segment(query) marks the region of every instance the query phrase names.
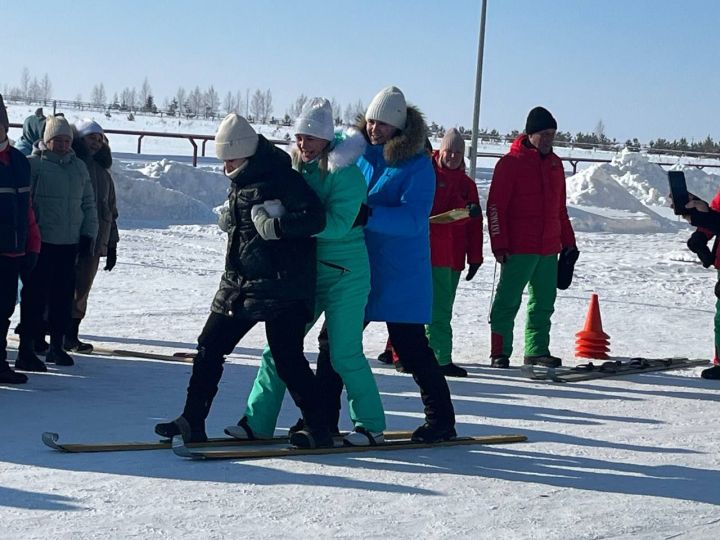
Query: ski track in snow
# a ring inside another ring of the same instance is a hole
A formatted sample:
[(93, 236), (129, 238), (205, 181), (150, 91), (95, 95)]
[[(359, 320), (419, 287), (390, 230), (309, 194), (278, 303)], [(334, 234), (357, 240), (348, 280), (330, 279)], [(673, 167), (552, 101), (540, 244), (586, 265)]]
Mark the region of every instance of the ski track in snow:
[[(180, 413), (191, 366), (187, 364), (76, 355), (77, 366), (32, 375), (29, 385), (0, 388), (0, 407), (4, 413), (0, 466), (0, 518), (5, 539), (309, 537), (426, 538), (716, 538), (720, 530), (717, 513), (720, 504), (719, 435), (709, 424), (718, 401), (717, 384), (698, 378), (700, 368), (560, 385), (522, 381), (515, 372), (487, 368), (489, 333), (487, 317), (494, 264), (489, 259), (472, 282), (461, 281), (455, 309), (455, 361), (469, 369), (469, 379), (450, 379), (460, 434), (525, 433), (530, 442), (520, 444), (234, 462), (187, 462), (166, 451), (66, 455), (50, 451), (39, 442), (42, 430), (59, 431), (62, 441), (153, 440), (152, 425)], [(605, 331), (610, 334), (612, 354), (708, 357), (712, 350), (714, 272), (687, 261), (684, 232), (647, 235), (577, 234), (581, 256), (572, 288), (559, 292), (552, 334), (553, 353), (571, 359), (575, 333), (582, 328), (591, 292), (598, 292)], [(100, 345), (166, 352), (192, 348), (205, 320), (220, 277), (226, 238), (215, 226), (178, 226), (122, 230), (117, 270), (99, 273), (81, 334)], [(243, 340), (229, 360), (207, 427), (213, 436), (241, 416), (265, 340), (261, 324)], [(382, 393), (390, 429), (412, 429), (422, 422), (421, 405), (413, 380), (373, 361), (386, 342), (384, 326), (373, 322), (365, 334), (365, 349)], [(286, 428), (298, 418), (294, 405), (286, 398), (278, 425)], [(317, 326), (305, 341), (309, 359), (315, 360)], [(522, 355), (522, 331), (516, 332), (514, 364)], [(515, 328), (524, 326), (524, 304)], [(342, 428), (350, 427), (344, 409)]]

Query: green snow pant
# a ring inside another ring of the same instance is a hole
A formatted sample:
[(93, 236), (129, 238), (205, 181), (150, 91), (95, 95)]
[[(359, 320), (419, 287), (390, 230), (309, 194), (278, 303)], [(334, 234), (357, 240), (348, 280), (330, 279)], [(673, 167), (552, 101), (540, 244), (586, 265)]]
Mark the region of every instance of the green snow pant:
[(556, 297), (557, 275), (557, 255), (546, 255), (519, 254), (509, 256), (507, 261), (503, 264), (491, 312), (491, 356), (505, 356), (510, 357), (512, 353), (514, 320), (521, 304), (523, 291), (528, 284), (529, 297), (525, 333), (525, 356), (549, 355), (549, 348), (551, 321)]
[[(340, 377), (346, 388), (350, 414), (353, 425), (373, 432), (384, 431), (386, 426), (384, 411), (378, 389), (370, 367), (364, 355), (362, 342), (365, 310), (370, 288), (369, 264), (359, 265), (356, 259), (351, 271), (318, 262), (315, 318), (306, 328), (307, 333), (324, 311), (328, 329), (332, 367)], [(285, 391), (285, 385), (279, 377), (270, 351), (267, 345), (263, 352), (261, 365), (249, 397), (245, 413), (250, 427), (258, 437), (273, 436)]]
[(452, 312), (461, 273), (448, 267), (432, 267), (433, 289), (432, 322), (426, 326), (426, 334), (431, 348), (434, 352), (439, 365), (449, 365), (452, 361), (452, 329), (451, 324)]

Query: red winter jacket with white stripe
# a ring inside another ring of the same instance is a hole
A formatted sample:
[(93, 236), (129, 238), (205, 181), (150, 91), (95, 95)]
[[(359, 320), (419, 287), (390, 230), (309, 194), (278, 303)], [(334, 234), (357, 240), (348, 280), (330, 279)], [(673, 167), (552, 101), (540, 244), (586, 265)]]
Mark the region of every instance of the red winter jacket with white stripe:
[(550, 255), (559, 253), (563, 247), (576, 246), (575, 236), (567, 213), (566, 200), (565, 175), (561, 160), (553, 152), (544, 157), (527, 140), (527, 135), (522, 135), (513, 142), (509, 153), (502, 157), (495, 168), (487, 202), (487, 217), (492, 251), (495, 256), (522, 254)]

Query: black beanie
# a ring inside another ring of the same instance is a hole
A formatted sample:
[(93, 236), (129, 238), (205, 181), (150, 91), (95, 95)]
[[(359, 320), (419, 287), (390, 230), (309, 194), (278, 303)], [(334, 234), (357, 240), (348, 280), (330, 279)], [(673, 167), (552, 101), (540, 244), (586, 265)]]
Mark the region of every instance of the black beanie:
[(525, 132), (528, 135), (547, 129), (557, 129), (557, 122), (550, 112), (544, 108), (539, 106), (534, 108), (529, 112), (526, 123)]

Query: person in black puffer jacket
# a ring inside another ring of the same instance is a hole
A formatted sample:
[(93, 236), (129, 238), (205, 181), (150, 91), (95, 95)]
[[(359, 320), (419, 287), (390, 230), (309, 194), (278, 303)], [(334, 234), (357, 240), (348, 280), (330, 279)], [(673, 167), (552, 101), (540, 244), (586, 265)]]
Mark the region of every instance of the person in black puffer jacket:
[(256, 133), (243, 117), (231, 113), (222, 121), (215, 139), (216, 152), (231, 183), (229, 198), (228, 235), (225, 270), (211, 307), (211, 313), (199, 338), (184, 410), (181, 416), (173, 421), (156, 425), (155, 432), (164, 437), (182, 435), (185, 442), (206, 441), (205, 423), (222, 374), (225, 357), (258, 321), (265, 321), (266, 335), (281, 377), (302, 414), (311, 434), (303, 443), (309, 446), (332, 446), (332, 439), (319, 399), (319, 385), (303, 353), (305, 325), (313, 315), (315, 296), (316, 251), (314, 235), (325, 229), (325, 212), (319, 199), (300, 174), (292, 169), (289, 156)]

